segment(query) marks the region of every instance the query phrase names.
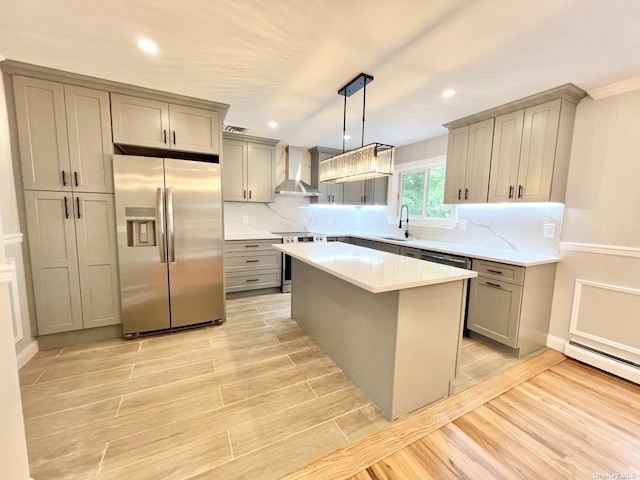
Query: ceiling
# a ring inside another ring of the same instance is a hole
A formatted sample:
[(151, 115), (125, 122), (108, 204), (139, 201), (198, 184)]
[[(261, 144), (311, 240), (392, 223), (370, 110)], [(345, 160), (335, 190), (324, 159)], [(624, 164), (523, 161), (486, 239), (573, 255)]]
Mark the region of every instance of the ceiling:
[[(367, 88), (365, 143), (378, 142), (400, 146), (447, 133), (441, 124), (569, 82), (588, 91), (640, 75), (640, 0), (399, 0), (190, 0), (182, 2), (159, 0), (1, 0), (0, 5), (0, 54), (6, 58), (230, 104), (225, 123), (249, 128), (248, 134), (281, 139), (284, 143), (306, 147), (315, 146), (342, 147), (343, 98), (336, 91), (362, 71), (376, 78)], [(362, 90), (347, 99), (348, 134), (347, 149), (361, 146)], [(155, 40), (159, 51), (154, 55), (145, 54), (135, 46), (141, 36)], [(447, 99), (441, 95), (446, 88), (455, 88), (457, 95)], [(266, 125), (272, 120), (279, 122), (275, 130)]]

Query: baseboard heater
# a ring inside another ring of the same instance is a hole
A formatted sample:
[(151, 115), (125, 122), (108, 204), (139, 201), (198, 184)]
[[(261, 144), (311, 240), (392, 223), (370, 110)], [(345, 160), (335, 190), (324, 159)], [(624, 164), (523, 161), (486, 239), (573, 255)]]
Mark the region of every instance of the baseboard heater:
[(626, 379), (638, 384), (640, 384), (640, 364), (632, 361), (597, 349), (574, 341), (570, 340), (565, 348), (565, 355), (601, 369), (608, 372)]

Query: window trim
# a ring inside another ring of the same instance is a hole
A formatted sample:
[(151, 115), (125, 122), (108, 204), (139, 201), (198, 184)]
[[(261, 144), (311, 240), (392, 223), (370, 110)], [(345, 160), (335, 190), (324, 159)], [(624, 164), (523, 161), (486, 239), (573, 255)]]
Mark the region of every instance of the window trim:
[[(398, 224), (400, 205), (399, 197), (401, 190), (402, 174), (416, 173), (422, 171), (426, 173), (429, 168), (436, 168), (446, 165), (446, 155), (441, 155), (436, 157), (394, 165), (394, 172), (389, 181), (388, 204), (388, 213), (387, 220), (388, 224)], [(457, 217), (457, 205), (451, 205), (451, 218), (447, 219), (410, 215), (410, 225), (446, 229), (454, 229), (458, 222)]]

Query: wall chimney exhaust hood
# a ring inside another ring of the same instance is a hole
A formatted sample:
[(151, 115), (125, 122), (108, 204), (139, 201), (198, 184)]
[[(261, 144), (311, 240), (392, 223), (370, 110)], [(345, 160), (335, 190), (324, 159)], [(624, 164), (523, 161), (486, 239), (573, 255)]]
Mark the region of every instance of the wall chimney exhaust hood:
[(300, 147), (291, 146), (287, 146), (287, 150), (285, 170), (286, 176), (286, 180), (277, 186), (275, 193), (280, 196), (299, 196), (315, 197), (323, 195), (320, 191), (301, 180), (302, 168), (302, 155)]

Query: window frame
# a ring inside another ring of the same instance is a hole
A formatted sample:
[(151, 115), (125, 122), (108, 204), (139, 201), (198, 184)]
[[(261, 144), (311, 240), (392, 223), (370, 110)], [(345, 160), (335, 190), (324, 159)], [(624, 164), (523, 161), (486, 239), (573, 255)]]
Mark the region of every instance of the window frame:
[[(446, 155), (426, 159), (394, 165), (394, 172), (389, 181), (388, 206), (388, 213), (387, 220), (389, 224), (397, 224), (399, 220), (401, 204), (400, 197), (402, 190), (402, 177), (407, 174), (425, 172), (425, 183), (424, 210), (426, 213), (428, 200), (428, 192), (427, 190), (429, 170), (435, 168), (446, 167)], [(429, 217), (425, 215), (409, 215), (410, 225), (430, 227), (446, 229), (454, 229), (458, 222), (457, 217), (457, 205), (451, 205), (451, 217), (446, 219), (434, 217)]]

